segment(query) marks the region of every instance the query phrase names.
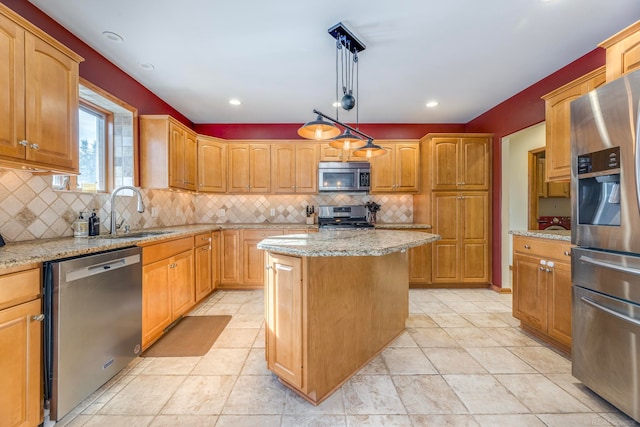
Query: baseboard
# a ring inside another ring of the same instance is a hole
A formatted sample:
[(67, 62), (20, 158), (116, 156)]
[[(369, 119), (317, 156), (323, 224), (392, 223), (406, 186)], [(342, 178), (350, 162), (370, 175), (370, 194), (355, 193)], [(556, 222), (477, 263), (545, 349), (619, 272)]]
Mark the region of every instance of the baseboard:
[(500, 287), (493, 285), (489, 285), (488, 287), (489, 289), (502, 294), (510, 294), (512, 293), (512, 289), (510, 288), (506, 288)]
[(478, 289), (487, 288), (488, 284), (463, 283), (432, 283), (428, 284), (420, 283), (410, 283), (409, 286), (410, 289)]

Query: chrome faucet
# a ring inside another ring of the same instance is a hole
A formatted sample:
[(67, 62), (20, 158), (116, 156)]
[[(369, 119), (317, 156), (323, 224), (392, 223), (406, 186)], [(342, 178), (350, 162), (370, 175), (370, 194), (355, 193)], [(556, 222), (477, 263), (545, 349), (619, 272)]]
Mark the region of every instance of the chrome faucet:
[(122, 186), (117, 188), (112, 191), (110, 199), (111, 207), (111, 214), (110, 233), (115, 235), (119, 226), (116, 219), (115, 196), (120, 191), (126, 189), (134, 191), (137, 195), (137, 211), (140, 213), (144, 212), (145, 208), (142, 200), (142, 196), (138, 188), (131, 186)]

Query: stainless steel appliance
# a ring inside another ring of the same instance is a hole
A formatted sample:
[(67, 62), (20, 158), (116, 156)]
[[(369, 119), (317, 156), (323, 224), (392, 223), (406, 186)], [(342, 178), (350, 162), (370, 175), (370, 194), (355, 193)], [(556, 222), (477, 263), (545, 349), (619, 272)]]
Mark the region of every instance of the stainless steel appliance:
[(634, 72), (613, 81), (571, 102), (572, 214), (573, 218), (572, 242), (579, 246), (572, 251), (572, 280), (573, 284), (572, 325), (572, 374), (587, 386), (634, 419), (640, 422), (640, 240), (637, 235), (640, 225), (640, 160), (638, 104), (640, 100), (640, 72)]
[(367, 192), (370, 188), (370, 164), (367, 162), (319, 162), (318, 171), (319, 192)]
[(363, 205), (349, 205), (345, 206), (319, 206), (318, 217), (318, 224), (320, 229), (360, 229), (373, 228), (373, 224), (370, 224), (367, 219), (367, 208)]
[(45, 267), (45, 316), (45, 399), (50, 399), (50, 420), (59, 420), (89, 395), (110, 379), (138, 355), (141, 349), (142, 291), (141, 248), (133, 247), (47, 263)]

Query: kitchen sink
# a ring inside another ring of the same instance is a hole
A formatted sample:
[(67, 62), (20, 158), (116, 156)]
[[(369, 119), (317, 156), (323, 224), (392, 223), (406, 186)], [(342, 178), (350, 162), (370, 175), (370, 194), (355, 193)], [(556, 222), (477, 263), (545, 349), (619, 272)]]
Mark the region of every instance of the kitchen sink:
[(158, 236), (166, 234), (171, 233), (171, 231), (138, 231), (134, 232), (112, 235), (113, 234), (105, 235), (104, 237), (113, 239), (130, 238), (141, 238)]

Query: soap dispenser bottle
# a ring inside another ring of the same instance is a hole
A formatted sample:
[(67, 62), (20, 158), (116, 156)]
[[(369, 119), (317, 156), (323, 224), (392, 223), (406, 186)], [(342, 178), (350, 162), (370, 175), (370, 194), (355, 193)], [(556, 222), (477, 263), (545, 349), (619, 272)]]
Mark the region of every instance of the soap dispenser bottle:
[(88, 235), (88, 221), (87, 219), (83, 217), (84, 212), (80, 211), (80, 214), (78, 218), (74, 223), (73, 225), (74, 233), (74, 237), (87, 237)]
[(98, 236), (100, 233), (100, 219), (97, 215), (96, 213), (96, 209), (93, 209), (93, 211), (91, 215), (88, 220), (88, 235), (91, 236)]

